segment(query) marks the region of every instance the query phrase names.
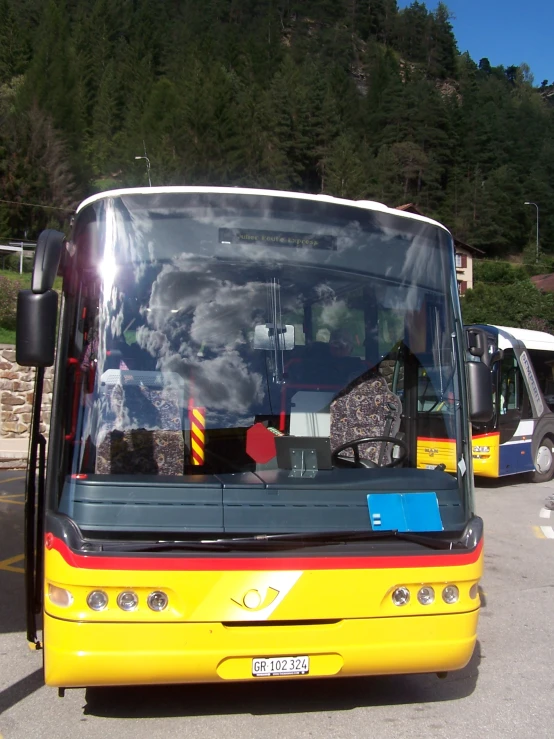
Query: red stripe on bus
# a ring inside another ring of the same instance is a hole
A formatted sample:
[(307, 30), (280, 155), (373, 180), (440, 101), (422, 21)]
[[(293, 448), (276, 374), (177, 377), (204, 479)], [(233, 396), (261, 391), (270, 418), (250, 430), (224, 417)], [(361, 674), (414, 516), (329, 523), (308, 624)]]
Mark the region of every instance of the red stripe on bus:
[(492, 433), (487, 433), (475, 435), (471, 435), (473, 440), (477, 439), (488, 438), (499, 437), (499, 432), (490, 432)]
[(275, 571), (308, 570), (374, 569), (461, 566), (473, 564), (479, 560), (483, 546), (483, 539), (471, 552), (416, 555), (379, 556), (332, 556), (326, 557), (316, 556), (296, 557), (285, 556), (272, 558), (264, 557), (234, 557), (224, 558), (216, 556), (204, 555), (197, 558), (185, 557), (161, 557), (142, 553), (136, 556), (104, 556), (74, 553), (62, 540), (47, 533), (49, 548), (59, 552), (68, 565), (76, 568), (100, 570), (171, 571)]

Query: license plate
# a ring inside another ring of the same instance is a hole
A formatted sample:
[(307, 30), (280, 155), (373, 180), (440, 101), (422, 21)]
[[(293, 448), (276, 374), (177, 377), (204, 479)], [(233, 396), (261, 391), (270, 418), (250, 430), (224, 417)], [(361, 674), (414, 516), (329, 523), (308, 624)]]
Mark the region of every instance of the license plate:
[(252, 661), (252, 676), (257, 677), (281, 676), (292, 675), (300, 675), (309, 673), (309, 656), (295, 656), (293, 657), (254, 658)]

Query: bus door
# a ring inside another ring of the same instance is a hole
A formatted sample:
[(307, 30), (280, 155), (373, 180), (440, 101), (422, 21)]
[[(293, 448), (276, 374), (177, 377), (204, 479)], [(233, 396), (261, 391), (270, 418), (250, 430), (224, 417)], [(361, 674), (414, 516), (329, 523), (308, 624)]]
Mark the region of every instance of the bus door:
[(529, 397), (522, 373), (513, 349), (509, 348), (504, 351), (503, 359), (497, 364), (497, 397), (496, 401), (500, 450), (499, 455), (499, 475), (530, 471), (534, 469), (532, 453), (532, 441), (534, 426), (533, 416)]

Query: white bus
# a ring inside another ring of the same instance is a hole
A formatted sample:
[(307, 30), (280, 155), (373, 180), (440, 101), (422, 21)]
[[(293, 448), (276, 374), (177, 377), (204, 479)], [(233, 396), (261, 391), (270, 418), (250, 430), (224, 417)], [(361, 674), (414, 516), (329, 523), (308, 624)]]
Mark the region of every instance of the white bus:
[(493, 371), (493, 394), (494, 416), (490, 422), (477, 424), (473, 422), (472, 454), (475, 474), (488, 477), (497, 477), (519, 473), (531, 473), (532, 481), (541, 482), (550, 480), (554, 475), (553, 449), (554, 445), (554, 342), (554, 336), (544, 332), (492, 325), (481, 325), (486, 332), (490, 355), (497, 355)]

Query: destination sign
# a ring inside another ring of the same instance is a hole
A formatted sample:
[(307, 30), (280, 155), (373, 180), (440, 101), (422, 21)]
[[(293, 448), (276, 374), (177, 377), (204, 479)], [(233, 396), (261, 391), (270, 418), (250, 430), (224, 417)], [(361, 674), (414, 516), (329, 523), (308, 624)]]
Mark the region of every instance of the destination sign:
[(337, 250), (337, 240), (335, 236), (315, 234), (253, 229), (240, 229), (220, 228), (219, 233), (219, 242), (223, 244), (260, 244), (279, 247), (333, 250)]

